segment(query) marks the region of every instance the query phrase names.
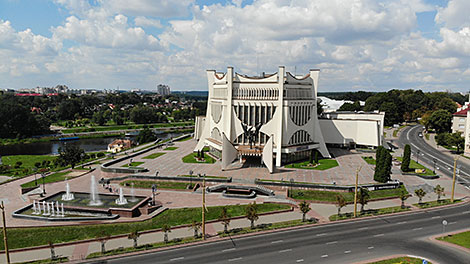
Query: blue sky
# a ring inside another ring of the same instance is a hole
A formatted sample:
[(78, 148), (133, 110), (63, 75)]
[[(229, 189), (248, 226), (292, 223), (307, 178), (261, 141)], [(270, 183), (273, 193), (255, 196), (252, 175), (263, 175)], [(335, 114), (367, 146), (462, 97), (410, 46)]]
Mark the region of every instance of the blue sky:
[(279, 65), (286, 65), (288, 72), (296, 70), (297, 74), (307, 73), (309, 68), (321, 68), (319, 91), (348, 91), (355, 90), (382, 91), (394, 88), (405, 89), (468, 91), (470, 78), (470, 18), (466, 12), (470, 7), (470, 1), (464, 0), (330, 0), (326, 1), (295, 0), (211, 1), (195, 0), (95, 0), (91, 1), (71, 0), (0, 0), (0, 88), (26, 88), (64, 84), (72, 88), (127, 89), (154, 89), (158, 83), (168, 84), (175, 90), (207, 90), (205, 69), (225, 70), (227, 66), (234, 66), (236, 71), (243, 74), (254, 75), (260, 72), (275, 72)]

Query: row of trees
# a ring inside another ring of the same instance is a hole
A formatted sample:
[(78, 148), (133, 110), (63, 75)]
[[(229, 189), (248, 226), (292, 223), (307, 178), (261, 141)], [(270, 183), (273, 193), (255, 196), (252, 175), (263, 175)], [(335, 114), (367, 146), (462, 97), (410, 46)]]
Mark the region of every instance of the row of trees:
[[(386, 112), (385, 121), (385, 125), (389, 126), (397, 123), (401, 123), (407, 121), (415, 121), (422, 117), (429, 116), (435, 111), (440, 109), (448, 112), (449, 113), (454, 113), (457, 108), (456, 102), (463, 104), (465, 100), (464, 96), (458, 93), (433, 92), (429, 93), (425, 93), (420, 90), (389, 90), (391, 91), (371, 94), (368, 94), (364, 107), (360, 106), (356, 99), (354, 103), (347, 103), (340, 107), (340, 111), (371, 111), (378, 110)], [(366, 96), (360, 96), (363, 98)]]

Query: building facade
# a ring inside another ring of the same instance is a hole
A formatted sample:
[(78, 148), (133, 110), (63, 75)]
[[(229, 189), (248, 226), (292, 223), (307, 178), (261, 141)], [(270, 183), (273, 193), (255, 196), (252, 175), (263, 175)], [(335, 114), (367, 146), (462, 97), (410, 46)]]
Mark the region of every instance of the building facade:
[(169, 86), (167, 85), (160, 84), (158, 85), (157, 86), (157, 93), (162, 96), (170, 95), (171, 94), (171, 90)]
[[(250, 160), (265, 165), (272, 174), (275, 168), (287, 163), (308, 158), (314, 151), (318, 151), (324, 157), (330, 157), (323, 135), (330, 132), (321, 129), (321, 125), (317, 113), (317, 95), (319, 75), (319, 70), (312, 70), (304, 76), (295, 76), (288, 72), (281, 65), (277, 73), (253, 77), (234, 73), (232, 67), (228, 67), (226, 73), (220, 73), (213, 70), (207, 70), (208, 86), (209, 90), (207, 111), (205, 117), (197, 117), (195, 127), (195, 138), (199, 141), (194, 151), (199, 151), (208, 146), (212, 154), (221, 159), (222, 170), (226, 169), (235, 160), (246, 161)], [(341, 133), (344, 138), (359, 138), (358, 134), (362, 133), (373, 134), (373, 146), (381, 145), (383, 140), (383, 114), (381, 121), (373, 122), (374, 130), (370, 130), (371, 126), (361, 130), (346, 123)], [(342, 140), (343, 146), (351, 142)], [(362, 137), (370, 137), (365, 134)]]

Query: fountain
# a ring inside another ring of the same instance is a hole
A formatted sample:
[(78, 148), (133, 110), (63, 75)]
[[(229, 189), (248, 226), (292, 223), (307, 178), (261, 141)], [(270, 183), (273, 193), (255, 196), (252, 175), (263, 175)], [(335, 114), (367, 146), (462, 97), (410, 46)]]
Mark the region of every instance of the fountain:
[(122, 188), (120, 188), (119, 191), (119, 198), (115, 200), (116, 204), (119, 205), (124, 205), (128, 203), (126, 198), (124, 197)]
[(70, 186), (68, 182), (66, 182), (66, 194), (62, 195), (62, 200), (65, 201), (70, 201), (74, 199), (74, 197), (73, 193), (70, 192)]
[(130, 201), (132, 202), (136, 202), (137, 200), (135, 197), (134, 185), (133, 181), (131, 184), (131, 197)]
[(51, 202), (51, 214), (49, 215), (54, 216), (55, 216), (54, 202)]
[(90, 193), (90, 201), (89, 205), (94, 206), (98, 206), (103, 204), (99, 198), (99, 196), (95, 179), (94, 175), (91, 176)]

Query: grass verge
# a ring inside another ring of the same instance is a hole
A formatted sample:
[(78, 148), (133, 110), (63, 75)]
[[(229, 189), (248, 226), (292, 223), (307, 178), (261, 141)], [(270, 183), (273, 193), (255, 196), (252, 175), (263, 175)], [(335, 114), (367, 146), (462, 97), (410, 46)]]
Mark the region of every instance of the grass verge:
[(158, 153), (154, 153), (144, 157), (141, 158), (144, 159), (154, 159), (159, 157), (167, 153), (160, 152)]
[(49, 258), (49, 259), (38, 260), (25, 262), (21, 262), (20, 264), (38, 264), (45, 263), (50, 264), (61, 263), (65, 263), (69, 261), (68, 257), (61, 257), (53, 260)]
[(162, 150), (165, 150), (170, 151), (178, 149), (178, 147), (166, 147), (166, 148)]
[(372, 165), (376, 165), (376, 160), (371, 156), (365, 156), (361, 157), (369, 164)]
[(138, 188), (151, 189), (154, 184), (160, 189), (186, 189), (187, 185), (189, 184), (184, 182), (168, 181), (155, 181), (135, 180), (128, 180), (120, 183), (121, 186), (131, 186), (133, 182), (135, 188)]
[(249, 228), (251, 227), (243, 228), (237, 228), (228, 230), (228, 233), (221, 232), (217, 232), (220, 237), (224, 237), (243, 234), (256, 232), (268, 230), (272, 230), (289, 227), (299, 226), (309, 224), (316, 223), (317, 221), (316, 219), (308, 220), (304, 222), (300, 219), (296, 220), (293, 220), (273, 223), (256, 225), (254, 229)]
[[(425, 172), (423, 173), (418, 173), (418, 175), (427, 176), (432, 176), (436, 175), (433, 171), (422, 165), (413, 160), (410, 160), (410, 164), (409, 167), (413, 173), (415, 170), (416, 169), (425, 169)], [(397, 157), (397, 161), (398, 159), (401, 163), (402, 161), (402, 157)]]
[(120, 167), (137, 167), (142, 164), (144, 164), (144, 162), (132, 162), (129, 164), (125, 164)]
[[(170, 209), (165, 211), (151, 219), (139, 222), (84, 225), (63, 226), (57, 227), (52, 226), (47, 227), (8, 228), (8, 242), (11, 249), (45, 245), (50, 241), (55, 244), (59, 243), (89, 239), (93, 239), (102, 236), (103, 232), (108, 235), (116, 235), (127, 234), (136, 230), (141, 231), (161, 228), (165, 224), (174, 226), (190, 224), (194, 221), (200, 221), (201, 217), (201, 207), (194, 208), (186, 208)], [(260, 213), (274, 212), (291, 208), (291, 206), (284, 204), (265, 203), (263, 204), (257, 204), (257, 212)], [(227, 205), (227, 212), (233, 217), (244, 216), (247, 205)], [(207, 207), (206, 220), (216, 220), (220, 216), (223, 206)], [(0, 249), (4, 250), (3, 238), (3, 234), (0, 232)]]
[(455, 244), (470, 249), (470, 231), (466, 231), (466, 232), (459, 233), (457, 234), (449, 235), (442, 237), (436, 238), (439, 240)]
[[(362, 213), (358, 211), (356, 219), (357, 218), (380, 215), (395, 213), (400, 212), (408, 211), (412, 210), (409, 207), (401, 208), (401, 206), (397, 206), (395, 207), (391, 207), (376, 209), (370, 209), (366, 210)], [(333, 221), (342, 220), (355, 218), (352, 212), (351, 213), (347, 213), (339, 215), (339, 216), (336, 214), (332, 215), (329, 217), (330, 221)]]
[(422, 209), (435, 207), (444, 205), (459, 203), (463, 201), (459, 199), (454, 199), (454, 202), (452, 203), (450, 199), (443, 199), (441, 200), (437, 201), (432, 201), (420, 203), (413, 204), (413, 205)]
[[(350, 203), (354, 201), (354, 192), (337, 192), (333, 191), (313, 190), (291, 189), (293, 190), (289, 190), (289, 197), (299, 200), (304, 200), (326, 202), (336, 202), (336, 195), (342, 195), (346, 201), (346, 202)], [(386, 198), (394, 198), (399, 197), (401, 190), (407, 190), (403, 185), (399, 188), (395, 189), (385, 189), (381, 190), (369, 191), (370, 199), (369, 201), (374, 200)]]
[(135, 248), (134, 247), (120, 248), (108, 251), (107, 251), (103, 254), (100, 252), (95, 252), (90, 254), (85, 258), (88, 259), (98, 258), (100, 257), (117, 255), (127, 253), (143, 251), (153, 249), (170, 246), (184, 244), (194, 242), (201, 240), (201, 238), (187, 237), (185, 238), (179, 238), (171, 240), (166, 243), (164, 242), (160, 242), (151, 244), (147, 244), (139, 246)]
[(305, 161), (296, 163), (292, 163), (285, 166), (287, 168), (305, 169), (322, 170), (326, 170), (338, 166), (338, 162), (336, 160), (332, 159), (321, 159), (316, 166), (310, 166), (310, 162), (309, 161)]
[(124, 125), (104, 126), (86, 127), (66, 129), (62, 130), (62, 132), (66, 134), (73, 133), (89, 132), (102, 131), (124, 130), (129, 129), (141, 129), (145, 127), (152, 128), (173, 127), (194, 125), (194, 122), (177, 122), (175, 123), (166, 123), (144, 124)]
[(204, 159), (205, 160), (201, 161), (196, 160), (197, 153), (191, 153), (182, 158), (182, 161), (185, 163), (207, 163), (211, 164), (216, 162), (215, 159), (208, 155), (209, 154), (204, 153)]
[[(206, 175), (205, 178), (208, 179), (228, 179), (227, 177), (219, 176), (210, 176)], [(203, 178), (198, 176), (199, 175), (178, 175), (178, 177), (184, 177), (199, 178)]]
[[(73, 171), (68, 171), (66, 172), (60, 172), (54, 173), (49, 175), (44, 178), (44, 183), (51, 183), (63, 181), (68, 178), (67, 175)], [(39, 185), (43, 183), (43, 181), (41, 177), (38, 177), (37, 181), (33, 180), (29, 182), (25, 183), (21, 185), (22, 188), (26, 188), (33, 187)]]

